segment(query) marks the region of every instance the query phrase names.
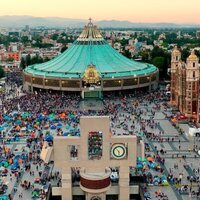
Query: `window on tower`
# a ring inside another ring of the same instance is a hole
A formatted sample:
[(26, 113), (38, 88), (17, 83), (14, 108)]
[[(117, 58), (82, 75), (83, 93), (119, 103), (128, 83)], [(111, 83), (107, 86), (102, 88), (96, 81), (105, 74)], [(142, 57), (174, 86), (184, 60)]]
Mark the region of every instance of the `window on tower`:
[(100, 159), (102, 156), (102, 150), (103, 136), (101, 131), (96, 132), (96, 131), (92, 132), (89, 132), (88, 141), (88, 154), (89, 160), (98, 159)]
[(195, 61), (193, 64), (193, 67), (195, 67)]
[(70, 160), (78, 160), (78, 151), (79, 147), (76, 145), (69, 145), (68, 147), (70, 155)]
[(193, 78), (195, 78), (195, 72), (193, 72)]

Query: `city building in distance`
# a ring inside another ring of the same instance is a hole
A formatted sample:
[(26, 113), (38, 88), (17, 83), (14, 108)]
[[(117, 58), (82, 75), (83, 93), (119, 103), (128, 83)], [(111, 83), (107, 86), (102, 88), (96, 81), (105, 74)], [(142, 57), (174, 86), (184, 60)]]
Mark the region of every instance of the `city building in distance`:
[(125, 57), (113, 48), (106, 42), (97, 28), (90, 20), (78, 38), (69, 49), (68, 49), (63, 53), (52, 60), (45, 63), (32, 65), (28, 67), (24, 70), (24, 88), (28, 91), (32, 92), (36, 89), (49, 89), (61, 91), (73, 91), (80, 92), (82, 98), (87, 97), (101, 97), (104, 90), (105, 91), (115, 91), (139, 88), (143, 88), (145, 87), (150, 90), (153, 90), (157, 88), (158, 76), (158, 70), (153, 64), (142, 63), (131, 60)]
[(199, 69), (200, 65), (199, 63), (199, 59), (195, 54), (194, 49), (191, 53), (187, 59), (186, 63), (182, 61), (181, 60), (181, 53), (177, 47), (176, 46), (172, 52), (171, 65), (171, 102), (172, 104), (177, 106), (181, 113), (185, 113), (188, 118), (195, 120), (198, 124), (200, 121), (200, 98), (199, 94), (200, 80), (200, 73)]

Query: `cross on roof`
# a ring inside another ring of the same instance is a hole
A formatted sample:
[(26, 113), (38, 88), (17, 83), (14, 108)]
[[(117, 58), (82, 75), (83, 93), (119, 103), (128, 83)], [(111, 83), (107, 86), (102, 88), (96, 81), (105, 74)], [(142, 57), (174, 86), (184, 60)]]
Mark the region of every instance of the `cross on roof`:
[(90, 24), (92, 20), (90, 16), (89, 21)]

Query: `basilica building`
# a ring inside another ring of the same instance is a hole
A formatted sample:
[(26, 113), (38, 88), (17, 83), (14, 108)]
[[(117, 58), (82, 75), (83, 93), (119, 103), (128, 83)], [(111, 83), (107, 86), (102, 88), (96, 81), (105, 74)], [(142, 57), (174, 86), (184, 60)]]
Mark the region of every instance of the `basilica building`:
[(176, 47), (175, 47), (172, 52), (171, 63), (171, 104), (177, 106), (181, 113), (184, 113), (188, 118), (193, 120), (197, 122), (198, 124), (200, 121), (200, 93), (199, 95), (200, 87), (200, 68), (199, 59), (195, 54), (194, 49), (184, 63), (181, 59), (181, 51)]
[(136, 90), (134, 89), (142, 88), (150, 91), (156, 89), (158, 85), (159, 73), (158, 69), (153, 64), (138, 62), (127, 58), (111, 47), (103, 37), (99, 29), (90, 21), (84, 28), (82, 32), (72, 45), (64, 52), (55, 58), (47, 62), (39, 64), (30, 65), (24, 70), (23, 75), (24, 89), (29, 92), (40, 90), (53, 90), (67, 92), (74, 92), (79, 93), (84, 98), (93, 97), (98, 98), (102, 98), (104, 92), (109, 91)]

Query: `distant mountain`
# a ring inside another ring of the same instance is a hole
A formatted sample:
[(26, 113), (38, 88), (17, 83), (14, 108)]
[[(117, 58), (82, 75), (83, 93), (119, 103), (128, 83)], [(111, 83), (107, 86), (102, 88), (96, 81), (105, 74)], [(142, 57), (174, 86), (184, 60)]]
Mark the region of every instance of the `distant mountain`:
[(176, 24), (170, 23), (135, 23), (128, 21), (109, 20), (105, 20), (103, 21), (98, 21), (97, 24), (98, 25), (101, 27), (105, 27), (118, 28), (122, 28), (120, 27), (127, 28), (138, 28), (136, 27), (141, 28), (139, 27), (145, 28), (168, 27), (174, 27), (181, 26)]
[(87, 20), (75, 19), (62, 18), (54, 17), (42, 17), (24, 16), (0, 16), (0, 27), (25, 27), (23, 26), (28, 25), (31, 27), (43, 26), (50, 27), (80, 27), (87, 22)]
[[(77, 19), (64, 18), (54, 17), (38, 17), (28, 16), (24, 15), (26, 16), (0, 16), (0, 27), (15, 27), (13, 28), (24, 27), (25, 25), (29, 25), (31, 27), (43, 26), (48, 27), (65, 27), (78, 28), (82, 28), (88, 21), (89, 20)], [(109, 20), (103, 20), (101, 21), (95, 21), (94, 23), (98, 25), (99, 27), (104, 28), (171, 28), (192, 27), (196, 27), (200, 28), (200, 25), (190, 24), (184, 24), (164, 23), (134, 23), (129, 21)]]

